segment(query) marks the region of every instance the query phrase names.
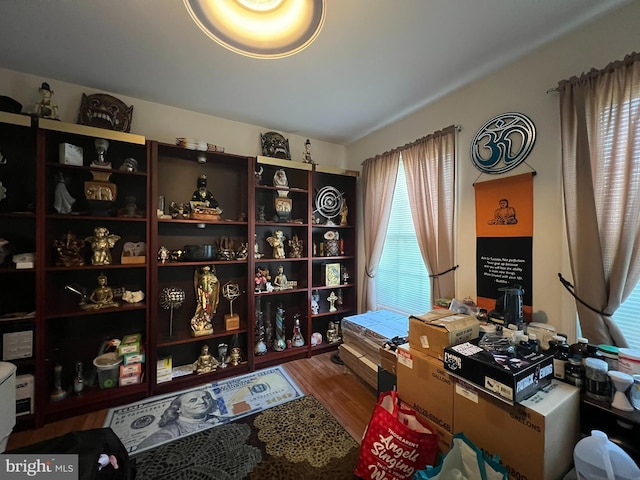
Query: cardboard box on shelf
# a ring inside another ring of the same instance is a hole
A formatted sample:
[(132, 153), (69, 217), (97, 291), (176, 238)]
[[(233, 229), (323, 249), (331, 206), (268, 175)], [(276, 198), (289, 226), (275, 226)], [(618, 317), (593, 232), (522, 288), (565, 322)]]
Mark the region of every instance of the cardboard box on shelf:
[(26, 358), (30, 358), (33, 354), (33, 331), (32, 329), (14, 332), (8, 332), (3, 334), (3, 349), (2, 347), (3, 356), (2, 360), (5, 361)]
[(166, 382), (171, 381), (173, 377), (172, 370), (172, 359), (171, 355), (166, 357), (160, 358), (157, 361), (157, 372), (156, 379), (157, 383), (162, 383)]
[(442, 361), (429, 356), (413, 348), (407, 343), (397, 348), (397, 382), (398, 396), (420, 414), (449, 433), (454, 433), (453, 398), (453, 380), (449, 374), (444, 368)]
[(59, 163), (67, 165), (79, 166), (83, 166), (83, 148), (72, 144), (66, 143), (59, 143)]
[(455, 313), (447, 310), (433, 310), (424, 314), (411, 316), (409, 320), (409, 342), (411, 347), (421, 352), (441, 360), (444, 358), (444, 347), (457, 344), (479, 337), (479, 331), (480, 323), (474, 316)]
[(490, 395), (511, 404), (517, 403), (533, 394), (539, 389), (550, 382), (553, 377), (553, 356), (546, 352), (534, 352), (518, 349), (516, 356), (490, 352), (480, 347), (474, 342), (467, 342), (457, 345), (445, 347), (444, 367), (455, 376), (473, 384)]
[(34, 377), (32, 374), (16, 375), (16, 416), (20, 416), (34, 413)]
[(514, 406), (510, 406), (490, 396), (466, 382), (456, 380), (454, 398), (454, 423), (456, 430), (462, 432), (479, 447), (492, 455), (498, 454), (513, 480), (560, 480), (573, 466), (573, 450), (579, 438), (579, 424), (580, 394), (579, 389), (565, 383), (554, 380), (529, 398)]
[(123, 355), (123, 363), (125, 366), (138, 363), (145, 363), (145, 354), (142, 350), (141, 352), (132, 353), (128, 353)]
[(140, 353), (142, 348), (141, 343), (142, 334), (131, 334), (124, 337), (118, 347), (118, 354), (121, 356), (132, 353)]

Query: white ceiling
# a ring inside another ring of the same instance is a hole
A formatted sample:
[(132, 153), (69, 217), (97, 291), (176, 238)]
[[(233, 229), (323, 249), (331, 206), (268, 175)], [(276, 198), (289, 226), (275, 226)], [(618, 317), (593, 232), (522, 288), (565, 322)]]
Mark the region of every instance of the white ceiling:
[(0, 67), (41, 76), (47, 80), (61, 80), (102, 91), (129, 96), (280, 131), (346, 145), (522, 55), (536, 47), (630, 0), (327, 0), (326, 22), (316, 42), (299, 54), (279, 60), (251, 59), (229, 52), (206, 37), (192, 21), (182, 0), (0, 0)]

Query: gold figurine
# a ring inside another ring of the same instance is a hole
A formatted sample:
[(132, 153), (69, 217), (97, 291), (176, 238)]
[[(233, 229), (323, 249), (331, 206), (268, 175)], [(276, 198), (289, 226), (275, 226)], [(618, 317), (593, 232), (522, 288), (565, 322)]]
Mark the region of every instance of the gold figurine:
[(114, 308), (119, 306), (118, 302), (114, 301), (114, 297), (113, 290), (107, 284), (107, 278), (104, 274), (100, 274), (97, 278), (98, 282), (98, 287), (94, 289), (89, 298), (90, 303), (84, 302), (80, 303), (80, 307), (84, 310), (91, 310), (107, 308)]
[(114, 234), (110, 234), (108, 229), (105, 227), (96, 227), (94, 230), (94, 235), (86, 238), (86, 241), (90, 243), (93, 253), (91, 259), (92, 265), (108, 265), (112, 264), (112, 257), (110, 249), (114, 247), (116, 243), (121, 237)]
[(196, 269), (194, 275), (194, 284), (197, 302), (196, 312), (191, 320), (192, 335), (195, 337), (205, 335), (209, 335), (213, 333), (212, 321), (217, 309), (219, 301), (220, 285), (218, 278), (216, 276), (214, 267), (205, 266), (200, 269)]

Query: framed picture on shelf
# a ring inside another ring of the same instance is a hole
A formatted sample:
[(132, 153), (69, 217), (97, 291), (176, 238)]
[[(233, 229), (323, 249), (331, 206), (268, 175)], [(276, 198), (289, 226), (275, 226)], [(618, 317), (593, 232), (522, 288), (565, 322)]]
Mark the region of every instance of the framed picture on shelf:
[(330, 263), (325, 265), (325, 286), (339, 286), (340, 284), (341, 267), (340, 263)]

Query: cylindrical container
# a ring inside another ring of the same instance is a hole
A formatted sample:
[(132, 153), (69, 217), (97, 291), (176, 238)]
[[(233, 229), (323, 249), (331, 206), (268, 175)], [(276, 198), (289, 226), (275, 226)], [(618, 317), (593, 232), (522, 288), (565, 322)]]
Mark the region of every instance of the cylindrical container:
[(615, 346), (610, 345), (600, 344), (598, 347), (598, 351), (602, 354), (602, 359), (606, 361), (609, 366), (609, 370), (618, 370), (618, 352), (619, 348)]
[(116, 352), (111, 352), (100, 355), (94, 359), (93, 363), (97, 370), (99, 385), (101, 389), (111, 388), (118, 385), (119, 371), (119, 367), (123, 360)]
[(479, 338), (481, 338), (486, 334), (496, 334), (496, 325), (491, 323), (481, 323), (479, 329)]
[(570, 357), (565, 367), (565, 382), (575, 386), (580, 389), (584, 391), (584, 368), (581, 361), (578, 358)]
[(630, 388), (630, 400), (632, 405), (636, 410), (640, 410), (640, 375), (636, 374), (637, 375), (633, 375), (634, 383)]
[(624, 373), (631, 375), (640, 374), (640, 350), (636, 349), (624, 348), (618, 348), (618, 370)]
[(574, 461), (577, 478), (584, 480), (630, 480), (640, 478), (640, 470), (631, 457), (620, 447), (608, 439), (607, 435), (601, 431), (593, 430), (590, 436), (584, 438), (577, 443), (574, 449)]
[(589, 397), (599, 401), (609, 401), (611, 397), (611, 386), (608, 374), (608, 364), (603, 360), (590, 357), (585, 359), (585, 385), (586, 395)]

